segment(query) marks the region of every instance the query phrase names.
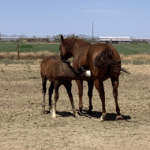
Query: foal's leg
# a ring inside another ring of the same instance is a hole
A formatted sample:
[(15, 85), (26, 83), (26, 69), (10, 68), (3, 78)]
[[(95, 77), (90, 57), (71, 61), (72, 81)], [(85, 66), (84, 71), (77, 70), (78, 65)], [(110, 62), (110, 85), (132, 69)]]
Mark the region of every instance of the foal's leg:
[(56, 104), (59, 97), (59, 92), (58, 92), (60, 85), (61, 84), (57, 81), (54, 82), (55, 94), (54, 98), (55, 100), (55, 104), (52, 110), (52, 117), (54, 117), (55, 119), (56, 115)]
[(82, 110), (83, 106), (82, 103), (83, 89), (83, 81), (81, 80), (76, 80), (78, 87), (78, 89), (79, 93), (78, 91), (79, 97), (79, 112), (78, 110), (79, 115), (82, 115)]
[(102, 103), (102, 115), (100, 119), (102, 121), (104, 121), (106, 115), (105, 102), (105, 95), (103, 81), (101, 81), (97, 79), (97, 80), (94, 81), (95, 86), (99, 93), (100, 98)]
[(88, 82), (88, 90), (89, 104), (89, 114), (93, 113), (92, 112), (93, 107), (92, 104), (92, 100), (93, 86), (94, 86), (93, 82)]
[(43, 97), (42, 110), (42, 114), (45, 114), (45, 101), (46, 87), (46, 83), (47, 79), (46, 76), (41, 75), (42, 77), (42, 89)]
[(52, 106), (51, 99), (53, 92), (54, 86), (54, 82), (51, 82), (51, 84), (49, 88), (49, 112), (51, 110)]
[(120, 113), (120, 109), (118, 103), (118, 91), (119, 81), (119, 77), (115, 77), (117, 78), (111, 78), (113, 89), (113, 95), (115, 100), (116, 108), (117, 115), (116, 120), (121, 119), (123, 119), (122, 115)]
[(71, 92), (71, 88), (72, 86), (71, 81), (68, 82), (64, 84), (66, 85), (64, 85), (66, 89), (71, 103), (72, 109), (73, 112), (75, 117), (76, 117), (76, 112), (74, 104), (73, 97)]

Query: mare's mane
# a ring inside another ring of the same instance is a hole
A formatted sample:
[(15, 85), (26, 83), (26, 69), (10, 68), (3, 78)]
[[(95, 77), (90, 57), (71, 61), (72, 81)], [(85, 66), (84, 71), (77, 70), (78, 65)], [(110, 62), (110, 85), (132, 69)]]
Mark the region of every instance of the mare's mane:
[(77, 39), (77, 41), (76, 42), (80, 45), (85, 46), (87, 46), (90, 45), (88, 46), (93, 45), (87, 42), (82, 39)]
[(71, 38), (66, 38), (64, 41), (64, 43), (68, 45), (70, 50), (71, 48), (72, 50), (72, 46), (73, 47), (75, 43), (77, 43), (82, 46), (88, 46), (89, 45), (90, 47), (91, 44), (87, 42), (82, 39), (77, 39), (73, 37)]

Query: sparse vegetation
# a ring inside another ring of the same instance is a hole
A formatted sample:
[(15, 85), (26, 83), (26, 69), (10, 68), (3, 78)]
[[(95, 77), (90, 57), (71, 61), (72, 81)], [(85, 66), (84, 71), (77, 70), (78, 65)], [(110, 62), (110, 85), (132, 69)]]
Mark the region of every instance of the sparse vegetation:
[[(71, 110), (70, 104), (66, 90), (62, 85), (60, 88), (60, 98), (57, 105), (57, 111), (58, 113), (57, 118), (53, 119), (50, 114), (41, 115), (42, 103), (43, 97), (41, 87), (41, 79), (39, 69), (40, 62), (35, 65), (31, 65), (31, 72), (26, 67), (26, 65), (9, 65), (6, 67), (2, 64), (0, 64), (0, 68), (3, 68), (3, 73), (0, 72), (1, 76), (0, 80), (1, 84), (0, 89), (1, 96), (0, 101), (0, 127), (1, 131), (0, 146), (0, 150), (17, 149), (51, 149), (57, 150), (58, 149), (66, 150), (73, 149), (82, 149), (86, 150), (91, 149), (97, 150), (98, 149), (111, 149), (126, 150), (130, 149), (135, 150), (139, 149), (148, 150), (150, 147), (149, 141), (150, 137), (150, 129), (149, 131), (150, 123), (150, 87), (149, 83), (150, 79), (149, 65), (141, 66), (123, 65), (132, 75), (128, 75), (120, 76), (119, 93), (118, 92), (120, 109), (124, 119), (125, 120), (115, 121), (116, 115), (112, 90), (112, 85), (109, 79), (104, 82), (106, 101), (107, 114), (105, 122), (100, 122), (99, 117), (100, 119), (102, 113), (100, 97), (96, 89), (93, 89), (93, 113), (90, 115), (88, 114), (89, 104), (87, 93), (88, 89), (88, 84), (83, 81), (83, 104), (84, 108), (83, 112), (83, 116), (76, 118), (73, 117)], [(72, 88), (74, 101), (77, 111), (79, 106), (78, 89), (76, 82), (72, 80)], [(47, 90), (46, 101), (46, 110), (49, 110), (48, 103), (48, 92)], [(53, 103), (55, 99), (52, 97)]]
[[(42, 59), (47, 56), (57, 56), (58, 58), (59, 54), (60, 53), (52, 53), (48, 51), (41, 51), (37, 52), (34, 52), (20, 53), (20, 59), (23, 60), (29, 60)], [(17, 59), (17, 52), (1, 52), (0, 55), (0, 59), (13, 59), (11, 58), (16, 59)]]
[(133, 40), (129, 43), (132, 44), (138, 44), (143, 43), (141, 44), (145, 44), (149, 43), (145, 40)]
[[(58, 36), (56, 36), (54, 41), (53, 42), (48, 39), (19, 39), (19, 43), (20, 49), (19, 48), (20, 55), (20, 59), (29, 60), (38, 59), (42, 59), (47, 56), (54, 55), (59, 56), (59, 44), (51, 44), (58, 41), (57, 40), (61, 37), (60, 36), (59, 34)], [(113, 45), (121, 55), (122, 62), (126, 64), (128, 63), (137, 64), (149, 64), (150, 58), (150, 44), (144, 44), (142, 43), (147, 43), (147, 41), (141, 41), (141, 43), (139, 44), (121, 44)], [(17, 41), (1, 41), (0, 39), (0, 59), (10, 59), (12, 60), (17, 59), (17, 55), (18, 45)], [(83, 39), (86, 40), (88, 42), (93, 43), (98, 42), (94, 39)], [(78, 38), (80, 37), (76, 37), (74, 38)], [(60, 43), (60, 42), (61, 41), (57, 42)], [(28, 46), (23, 46), (26, 45)]]
[(31, 60), (25, 60), (27, 61), (20, 60), (16, 60), (4, 59), (0, 59), (0, 64), (5, 64), (7, 66), (9, 64), (28, 64), (26, 65), (30, 64), (34, 64), (35, 62)]
[[(19, 39), (19, 43), (20, 49), (19, 48), (20, 53), (29, 52), (47, 51), (54, 53), (59, 53), (59, 45), (60, 41), (58, 42), (57, 41), (59, 37), (59, 34), (58, 37), (55, 37), (56, 40), (52, 41), (48, 41), (48, 39), (31, 39), (31, 42), (30, 39)], [(115, 44), (113, 45), (117, 50), (120, 54), (129, 55), (133, 55), (145, 53), (146, 54), (150, 54), (150, 44), (145, 44), (142, 43), (138, 44)], [(0, 53), (3, 52), (17, 52), (18, 48), (18, 43), (15, 41), (0, 41)], [(93, 44), (99, 42), (94, 39), (83, 39)], [(27, 48), (22, 48), (23, 45), (27, 45), (32, 46)], [(54, 43), (58, 43), (58, 44), (54, 44)], [(36, 40), (38, 41), (33, 41)]]

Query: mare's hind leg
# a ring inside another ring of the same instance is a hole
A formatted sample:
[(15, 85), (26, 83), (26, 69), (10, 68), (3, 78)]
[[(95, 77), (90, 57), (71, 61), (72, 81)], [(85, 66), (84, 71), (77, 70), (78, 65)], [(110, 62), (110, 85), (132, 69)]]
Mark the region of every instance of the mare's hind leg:
[(59, 97), (59, 94), (58, 90), (59, 92), (60, 83), (57, 81), (54, 82), (55, 93), (54, 100), (55, 98), (55, 103), (52, 109), (52, 117), (54, 117), (55, 119), (56, 115), (56, 104)]
[(76, 80), (78, 87), (78, 89), (79, 93), (78, 91), (79, 97), (79, 112), (78, 110), (79, 115), (82, 115), (82, 110), (83, 106), (82, 103), (83, 89), (83, 81), (81, 80)]
[(106, 115), (105, 102), (105, 95), (103, 81), (101, 81), (97, 79), (97, 80), (94, 81), (95, 86), (99, 93), (100, 98), (102, 103), (102, 115), (100, 119), (102, 121), (104, 121)]
[(54, 82), (51, 82), (51, 84), (49, 88), (49, 112), (51, 110), (52, 106), (51, 98), (53, 93), (54, 86)]
[(122, 115), (120, 113), (120, 109), (118, 103), (118, 91), (119, 81), (119, 77), (114, 77), (116, 78), (111, 78), (113, 89), (113, 95), (115, 100), (116, 108), (117, 115), (116, 120), (121, 119), (123, 119)]
[(73, 113), (76, 118), (76, 112), (74, 104), (73, 97), (71, 91), (72, 83), (69, 81), (64, 84), (66, 85), (64, 85), (67, 91), (71, 104)]
[(93, 82), (88, 82), (88, 90), (89, 104), (89, 112), (87, 113), (91, 114), (92, 112), (93, 107), (92, 104), (92, 100), (93, 86), (94, 86)]
[(46, 87), (46, 83), (47, 79), (46, 76), (41, 75), (42, 77), (42, 89), (43, 97), (42, 110), (42, 114), (45, 114), (45, 101)]

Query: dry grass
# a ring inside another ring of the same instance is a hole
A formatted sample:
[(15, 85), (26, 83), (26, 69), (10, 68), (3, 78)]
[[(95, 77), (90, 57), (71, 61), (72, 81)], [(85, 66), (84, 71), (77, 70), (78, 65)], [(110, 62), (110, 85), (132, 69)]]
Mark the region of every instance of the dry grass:
[(122, 54), (120, 54), (122, 60), (150, 60), (150, 55), (146, 54), (143, 54), (131, 55), (126, 56)]
[[(122, 64), (126, 64), (127, 66), (127, 64), (140, 65), (147, 65), (149, 64), (150, 66), (150, 55), (146, 54), (130, 55), (126, 56), (122, 54), (120, 54), (122, 62)], [(20, 60), (40, 60), (47, 56), (60, 56), (60, 54), (58, 53), (54, 53), (47, 51), (40, 51), (38, 52), (32, 52), (20, 53)], [(1, 52), (0, 55), (0, 59), (1, 59), (0, 63), (5, 62), (6, 65), (7, 62), (5, 61), (10, 61), (7, 63), (11, 63), (10, 60), (15, 60), (19, 57), (18, 56), (17, 52)], [(12, 61), (13, 64), (18, 62), (16, 62)], [(71, 59), (68, 60), (72, 61), (72, 57)]]
[[(25, 64), (8, 64), (6, 67), (5, 64), (0, 64), (0, 80), (1, 84), (0, 89), (0, 141), (0, 149), (31, 150), (49, 150), (71, 150), (69, 149), (78, 150), (78, 149), (85, 150), (105, 150), (126, 150), (130, 149), (135, 150), (146, 150), (150, 149), (150, 118), (149, 120), (150, 112), (150, 71), (149, 69), (150, 65), (123, 65), (123, 67), (130, 71), (131, 75), (120, 76), (119, 95), (119, 104), (121, 112), (125, 120), (115, 121), (116, 113), (115, 108), (115, 104), (112, 92), (112, 86), (109, 78), (104, 83), (106, 99), (106, 106), (107, 114), (105, 122), (100, 122), (99, 118), (100, 118), (102, 109), (101, 102), (97, 91), (94, 87), (93, 94), (93, 113), (90, 117), (87, 112), (89, 104), (87, 95), (88, 87), (86, 82), (82, 83), (84, 84), (83, 97), (84, 115), (75, 119), (72, 114), (70, 102), (64, 86), (61, 86), (59, 91), (60, 95), (57, 104), (57, 116), (54, 120), (50, 114), (41, 115), (42, 91), (42, 87), (40, 73), (40, 63), (35, 61), (35, 63), (30, 65), (30, 67)], [(79, 102), (77, 85), (74, 80), (72, 83), (72, 91), (76, 109), (79, 107)], [(48, 106), (48, 89), (47, 89), (46, 102), (46, 106)], [(49, 87), (49, 81), (47, 84), (47, 88)], [(52, 97), (53, 100), (54, 95)]]
[[(59, 53), (52, 53), (48, 51), (43, 51), (45, 52), (42, 51), (38, 51), (40, 52), (32, 52), (24, 53), (20, 53), (20, 59), (26, 60), (35, 59), (42, 59), (47, 56), (59, 56)], [(17, 59), (18, 55), (17, 52), (1, 52), (0, 55), (0, 59)]]
[[(59, 53), (54, 53), (47, 51), (40, 51), (38, 52), (34, 52), (20, 53), (20, 59), (27, 59), (25, 60), (32, 59), (41, 59), (47, 56), (59, 56)], [(124, 54), (120, 54), (121, 59), (124, 60), (131, 60), (131, 61), (135, 60), (150, 61), (150, 55), (146, 54), (131, 55), (125, 56)], [(1, 52), (0, 55), (0, 59), (17, 59), (18, 54), (16, 53), (18, 52)]]

